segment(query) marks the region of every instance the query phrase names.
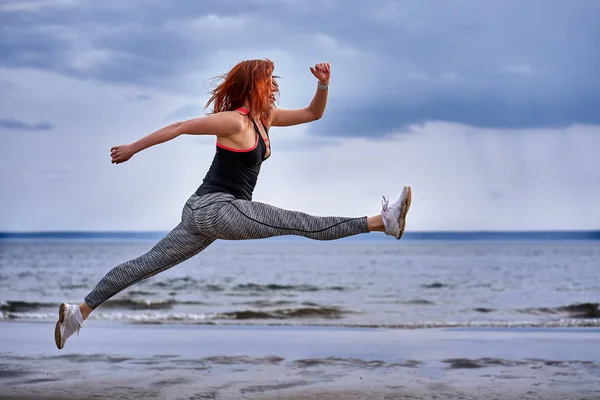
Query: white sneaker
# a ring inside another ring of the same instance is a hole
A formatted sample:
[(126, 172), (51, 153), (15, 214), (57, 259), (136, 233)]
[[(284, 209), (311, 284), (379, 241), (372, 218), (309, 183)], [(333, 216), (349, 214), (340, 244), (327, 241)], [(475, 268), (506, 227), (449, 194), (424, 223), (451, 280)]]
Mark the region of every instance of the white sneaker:
[(76, 332), (78, 333), (84, 322), (78, 305), (70, 305), (66, 303), (62, 303), (59, 308), (59, 318), (56, 324), (55, 331), (55, 342), (58, 349), (62, 349), (64, 346), (67, 340), (72, 334)]
[(384, 197), (383, 196), (381, 216), (382, 215), (385, 228), (385, 233), (399, 239), (403, 236), (406, 224), (405, 221), (411, 202), (411, 186), (405, 186), (400, 197), (396, 202), (389, 206), (389, 200)]

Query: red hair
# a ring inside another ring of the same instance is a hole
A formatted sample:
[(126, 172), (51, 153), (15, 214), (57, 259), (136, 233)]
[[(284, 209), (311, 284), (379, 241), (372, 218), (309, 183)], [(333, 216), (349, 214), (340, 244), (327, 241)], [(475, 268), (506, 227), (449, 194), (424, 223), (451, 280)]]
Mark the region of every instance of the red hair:
[[(262, 60), (249, 60), (243, 61), (234, 66), (227, 74), (221, 75), (215, 78), (223, 81), (211, 91), (212, 95), (206, 104), (205, 108), (208, 108), (210, 104), (214, 102), (213, 113), (235, 110), (243, 105), (247, 98), (250, 105), (248, 110), (250, 115), (255, 114), (258, 110), (262, 110), (266, 105), (273, 90), (277, 96), (279, 93), (279, 88), (274, 76), (271, 84), (269, 79), (272, 75), (274, 68), (274, 63), (268, 59)], [(260, 112), (260, 119), (266, 126), (270, 112)]]

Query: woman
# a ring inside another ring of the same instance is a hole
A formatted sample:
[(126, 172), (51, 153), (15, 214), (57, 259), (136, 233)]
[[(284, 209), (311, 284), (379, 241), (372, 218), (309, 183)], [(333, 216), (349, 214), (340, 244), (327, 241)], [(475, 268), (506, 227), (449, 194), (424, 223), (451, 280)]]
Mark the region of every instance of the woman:
[(270, 157), (271, 151), (269, 132), (270, 126), (291, 126), (316, 120), (322, 117), (326, 106), (330, 76), (330, 63), (320, 63), (309, 69), (319, 82), (310, 106), (301, 109), (287, 110), (273, 107), (280, 89), (273, 77), (274, 63), (267, 59), (243, 61), (222, 77), (223, 82), (214, 89), (206, 107), (214, 103), (211, 115), (172, 124), (150, 134), (135, 143), (113, 147), (111, 151), (112, 163), (119, 164), (128, 160), (137, 152), (184, 134), (216, 136), (216, 154), (203, 182), (187, 201), (183, 209), (180, 223), (146, 254), (116, 266), (105, 275), (80, 305), (61, 304), (55, 330), (55, 342), (60, 350), (70, 336), (79, 330), (90, 313), (104, 302), (128, 287), (168, 269), (194, 256), (218, 239), (236, 240), (265, 238), (282, 235), (298, 235), (317, 240), (331, 240), (374, 231), (382, 231), (398, 239), (402, 237), (405, 227), (405, 220), (411, 201), (411, 187), (404, 187), (400, 199), (390, 206), (385, 196), (381, 213), (375, 216), (354, 218), (313, 216), (295, 211), (284, 210), (267, 204), (252, 201), (252, 195), (262, 162)]

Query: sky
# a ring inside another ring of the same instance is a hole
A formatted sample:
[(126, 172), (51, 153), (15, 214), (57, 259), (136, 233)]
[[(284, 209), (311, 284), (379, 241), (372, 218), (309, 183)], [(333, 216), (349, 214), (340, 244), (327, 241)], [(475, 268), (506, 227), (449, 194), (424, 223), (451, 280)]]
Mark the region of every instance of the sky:
[(246, 58), (273, 59), (281, 90), (279, 108), (295, 108), (308, 106), (318, 85), (309, 68), (320, 62), (330, 62), (332, 71), (328, 105), (323, 119), (308, 124), (271, 130), (272, 156), (264, 163), (253, 200), (317, 215), (363, 216), (379, 214), (382, 196), (397, 198), (405, 184), (413, 188), (413, 199), (406, 230), (420, 231), (600, 229), (600, 50), (598, 46), (600, 3), (596, 0), (567, 1), (457, 0), (440, 2), (375, 0), (319, 0), (157, 1), (5, 0), (0, 3), (0, 231), (112, 230), (116, 231), (169, 230), (179, 222), (184, 203), (200, 184), (214, 156), (214, 136), (184, 136), (141, 152), (125, 164), (110, 164), (110, 147), (130, 143), (170, 123), (204, 115), (212, 79)]

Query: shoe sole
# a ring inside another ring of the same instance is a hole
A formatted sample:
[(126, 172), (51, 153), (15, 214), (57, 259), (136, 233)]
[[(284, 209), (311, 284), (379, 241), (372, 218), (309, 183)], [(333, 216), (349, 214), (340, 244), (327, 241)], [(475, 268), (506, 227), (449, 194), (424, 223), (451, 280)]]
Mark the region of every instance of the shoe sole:
[(63, 348), (63, 346), (61, 346), (61, 337), (60, 324), (64, 323), (65, 313), (67, 308), (67, 304), (66, 303), (62, 303), (59, 308), (59, 318), (56, 324), (55, 329), (55, 343), (57, 347), (59, 350)]
[(406, 217), (410, 207), (412, 194), (410, 186), (407, 186), (407, 194), (405, 206), (402, 210), (398, 221), (401, 225), (402, 227), (398, 236), (397, 237), (398, 241), (403, 235), (405, 230), (406, 224)]

